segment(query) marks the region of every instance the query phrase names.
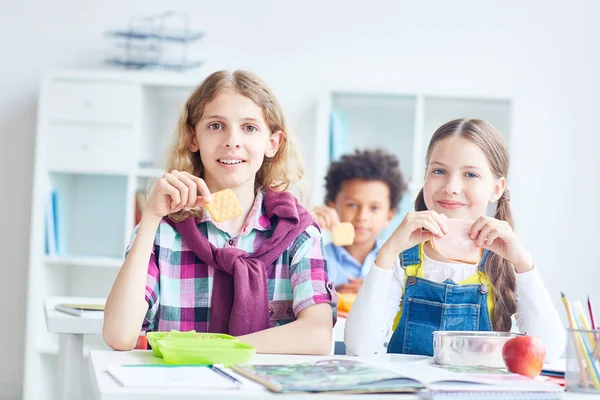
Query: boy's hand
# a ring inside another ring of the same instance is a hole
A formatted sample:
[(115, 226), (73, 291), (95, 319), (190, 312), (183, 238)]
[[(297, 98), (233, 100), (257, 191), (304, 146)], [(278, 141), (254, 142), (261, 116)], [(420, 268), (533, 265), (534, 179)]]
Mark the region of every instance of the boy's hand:
[(355, 278), (349, 278), (349, 282), (347, 284), (343, 284), (336, 287), (336, 291), (340, 293), (358, 293), (358, 292), (361, 287), (363, 283), (363, 279)]
[(335, 209), (330, 207), (324, 206), (319, 206), (312, 209), (313, 213), (318, 224), (321, 228), (330, 231), (336, 226), (340, 223), (339, 217)]

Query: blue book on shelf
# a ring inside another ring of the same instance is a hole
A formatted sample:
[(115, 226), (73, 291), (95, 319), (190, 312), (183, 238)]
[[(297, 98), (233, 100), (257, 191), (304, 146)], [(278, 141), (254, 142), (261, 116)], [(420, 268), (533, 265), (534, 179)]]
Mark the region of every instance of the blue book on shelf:
[(339, 157), (348, 152), (348, 124), (347, 117), (341, 111), (333, 110), (330, 115), (330, 130), (329, 135), (330, 147), (329, 162), (337, 161)]
[(52, 194), (53, 215), (54, 223), (54, 229), (55, 243), (56, 247), (55, 249), (57, 254), (60, 254), (59, 250), (60, 248), (60, 243), (58, 235), (58, 212), (57, 191), (53, 189)]
[(65, 220), (63, 216), (67, 214), (64, 211), (63, 205), (61, 201), (60, 194), (58, 190), (53, 191), (54, 206), (55, 228), (56, 246), (56, 250), (58, 255), (64, 255), (68, 254), (66, 235), (65, 224)]
[(60, 219), (61, 212), (59, 211), (60, 207), (59, 194), (56, 189), (52, 189), (48, 193), (45, 204), (45, 252), (47, 255), (54, 256), (67, 254), (64, 221)]
[(54, 190), (48, 192), (45, 204), (45, 222), (46, 230), (45, 234), (46, 238), (46, 253), (51, 256), (57, 255), (58, 251), (56, 236), (56, 194)]

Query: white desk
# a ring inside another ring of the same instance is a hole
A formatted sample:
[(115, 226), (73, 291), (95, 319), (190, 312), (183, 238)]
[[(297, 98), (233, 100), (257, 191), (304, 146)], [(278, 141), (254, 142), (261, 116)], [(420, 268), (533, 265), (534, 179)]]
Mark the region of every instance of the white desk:
[[(81, 400), (81, 370), (83, 359), (83, 341), (84, 335), (102, 335), (103, 318), (93, 318), (73, 316), (69, 314), (55, 310), (55, 305), (61, 303), (96, 304), (106, 302), (105, 298), (50, 297), (45, 300), (45, 314), (47, 331), (59, 334), (59, 379), (58, 383), (60, 398), (64, 400)], [(338, 318), (333, 334), (335, 342), (343, 342), (345, 318)]]
[[(276, 398), (288, 400), (314, 400), (324, 396), (306, 393), (278, 394), (270, 392), (262, 386), (230, 371), (230, 373), (243, 382), (242, 388), (235, 390), (228, 390), (168, 389), (158, 390), (154, 388), (144, 389), (129, 389), (123, 387), (106, 372), (108, 366), (127, 364), (134, 364), (155, 363), (156, 359), (150, 351), (142, 351), (120, 352), (101, 350), (92, 350), (89, 358), (94, 399), (99, 400), (170, 400), (203, 399), (238, 400), (264, 398)], [(252, 363), (275, 364), (305, 362), (333, 358), (345, 358), (353, 356), (332, 355), (328, 356), (269, 355), (268, 355), (258, 354), (252, 358)], [(403, 362), (428, 362), (430, 357), (394, 354), (384, 354), (365, 357), (357, 357), (362, 361), (377, 364), (385, 364)], [(394, 399), (413, 400), (418, 399), (418, 395), (406, 394), (341, 395), (327, 394), (326, 399), (389, 400)], [(564, 400), (591, 400), (599, 396), (566, 392), (562, 395)]]
[[(324, 396), (306, 393), (278, 394), (270, 392), (262, 386), (230, 371), (230, 373), (243, 382), (242, 388), (235, 390), (166, 389), (160, 390), (154, 388), (142, 389), (137, 389), (124, 388), (106, 372), (108, 366), (127, 364), (133, 364), (156, 363), (156, 359), (150, 351), (117, 352), (102, 350), (92, 350), (90, 354), (90, 368), (92, 376), (93, 393), (95, 400), (171, 400), (202, 399), (239, 400), (263, 398), (276, 398), (288, 400), (320, 399)], [(344, 358), (353, 356), (308, 356), (286, 355), (270, 355), (256, 354), (252, 360), (253, 363), (273, 364), (305, 362), (331, 358)], [(403, 362), (428, 362), (430, 357), (393, 354), (386, 354), (356, 358), (363, 361), (378, 364), (385, 364)], [(405, 394), (341, 395), (327, 394), (326, 399), (388, 400), (395, 399), (411, 400), (418, 399), (417, 395)], [(599, 396), (567, 392), (563, 394), (563, 400), (591, 400)]]
[[(232, 372), (243, 384), (242, 388), (235, 390), (198, 390), (194, 389), (160, 390), (155, 388), (143, 389), (132, 389), (124, 388), (107, 373), (106, 368), (112, 365), (149, 363), (156, 359), (150, 351), (142, 351), (120, 352), (96, 350), (90, 352), (90, 367), (95, 400), (164, 400), (209, 399), (230, 400), (268, 398), (291, 400), (309, 399), (313, 400), (317, 399), (316, 395), (305, 393), (283, 395), (270, 392), (262, 386)], [(308, 356), (286, 355), (269, 355), (257, 354), (252, 359), (252, 363), (269, 363), (273, 364), (303, 362), (331, 358), (343, 358), (352, 356)], [(326, 399), (390, 400), (399, 398), (399, 394), (355, 395), (340, 395), (327, 394)], [(395, 355), (399, 358), (415, 361), (422, 360), (427, 357)], [(419, 399), (416, 395), (401, 395), (402, 400), (410, 400)], [(321, 396), (317, 398), (325, 398)]]
[(45, 315), (47, 331), (59, 334), (58, 374), (59, 378), (58, 385), (60, 398), (66, 400), (81, 400), (81, 372), (83, 364), (83, 341), (84, 335), (102, 335), (103, 318), (79, 317), (55, 310), (55, 305), (61, 303), (96, 304), (106, 302), (103, 298), (50, 297), (45, 300)]

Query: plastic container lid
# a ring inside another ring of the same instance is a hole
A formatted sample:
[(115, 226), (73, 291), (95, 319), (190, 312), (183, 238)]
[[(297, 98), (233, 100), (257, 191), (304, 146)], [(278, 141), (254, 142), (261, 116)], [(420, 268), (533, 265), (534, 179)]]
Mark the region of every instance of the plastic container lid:
[(197, 342), (197, 346), (206, 346), (208, 340), (212, 343), (212, 346), (217, 346), (217, 343), (228, 342), (239, 342), (238, 339), (232, 336), (224, 334), (209, 333), (197, 332), (194, 330), (183, 332), (173, 330), (170, 332), (148, 332), (146, 335), (148, 341), (152, 349), (153, 354), (158, 357), (163, 357), (162, 352), (158, 340), (169, 341), (178, 341), (182, 340), (187, 341)]

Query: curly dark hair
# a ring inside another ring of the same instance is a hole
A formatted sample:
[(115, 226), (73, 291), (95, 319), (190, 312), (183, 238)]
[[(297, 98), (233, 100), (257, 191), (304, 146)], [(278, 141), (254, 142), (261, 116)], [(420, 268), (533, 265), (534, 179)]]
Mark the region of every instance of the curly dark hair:
[(354, 179), (361, 179), (369, 181), (382, 181), (387, 185), (390, 191), (390, 204), (392, 209), (397, 207), (401, 200), (407, 185), (399, 167), (399, 160), (394, 154), (382, 149), (371, 149), (367, 150), (357, 150), (353, 153), (343, 155), (339, 160), (332, 163), (329, 167), (325, 180), (326, 195), (325, 196), (325, 203), (334, 202), (343, 182)]

